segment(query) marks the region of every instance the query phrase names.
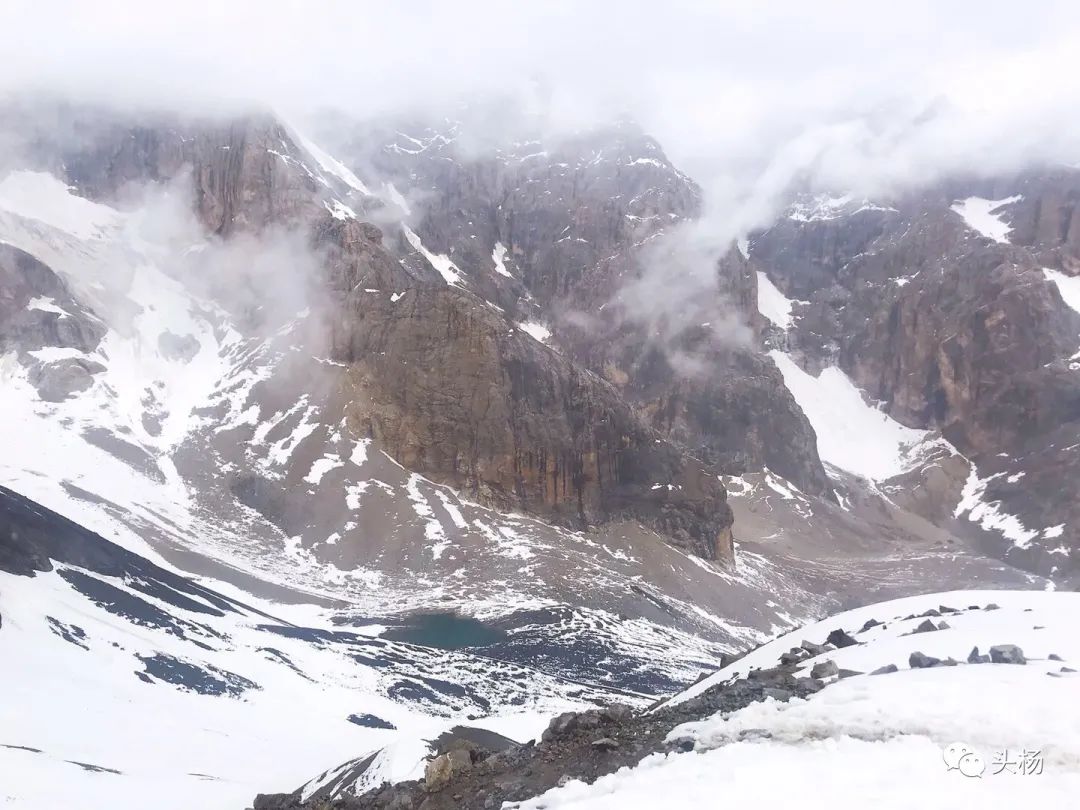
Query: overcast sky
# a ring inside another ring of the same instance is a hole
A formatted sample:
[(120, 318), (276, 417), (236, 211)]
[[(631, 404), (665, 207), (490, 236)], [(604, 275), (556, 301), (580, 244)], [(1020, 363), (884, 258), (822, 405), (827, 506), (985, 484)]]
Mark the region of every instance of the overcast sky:
[(822, 185), (883, 194), (951, 171), (1005, 171), (1031, 159), (1080, 162), (1080, 4), (1063, 0), (958, 0), (743, 2), (692, 0), (552, 0), (548, 2), (243, 0), (177, 2), (6, 0), (0, 4), (0, 90), (59, 90), (89, 100), (147, 102), (193, 109), (224, 109), (259, 103), (296, 114), (328, 104), (362, 116), (409, 109), (438, 111), (454, 100), (508, 92), (525, 101), (537, 78), (549, 89), (552, 120), (560, 127), (580, 127), (627, 113), (658, 137), (671, 158), (703, 184), (714, 205), (729, 214), (731, 202), (754, 188), (758, 204), (745, 208), (749, 220), (795, 172), (810, 172)]

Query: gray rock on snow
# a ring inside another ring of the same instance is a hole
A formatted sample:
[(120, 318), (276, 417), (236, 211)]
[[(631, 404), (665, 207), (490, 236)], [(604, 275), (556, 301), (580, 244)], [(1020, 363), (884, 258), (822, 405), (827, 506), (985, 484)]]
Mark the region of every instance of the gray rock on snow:
[(811, 670), (811, 677), (817, 679), (830, 677), (834, 675), (838, 675), (840, 670), (837, 664), (833, 660), (829, 659), (815, 664)]
[(980, 654), (978, 646), (974, 646), (966, 659), (969, 664), (979, 664), (990, 663), (990, 656)]
[(809, 657), (810, 657), (807, 651), (800, 647), (792, 648), (790, 651), (783, 653), (780, 657), (781, 664), (790, 665), (795, 664)]
[(77, 358), (66, 358), (46, 363), (36, 363), (29, 368), (28, 379), (35, 387), (43, 400), (51, 402), (60, 402), (73, 395), (89, 389), (94, 384), (94, 375), (106, 370), (105, 366), (93, 360)]
[(870, 675), (892, 674), (898, 671), (897, 665), (891, 663), (871, 671)]
[(746, 654), (745, 651), (738, 653), (730, 653), (722, 652), (720, 656), (720, 667), (724, 668), (740, 660)]
[(842, 629), (838, 628), (829, 633), (827, 639), (827, 643), (835, 645), (836, 648), (842, 648), (856, 645), (860, 643)]
[(989, 651), (992, 663), (1017, 664), (1026, 664), (1026, 659), (1021, 649), (1015, 645), (1008, 644), (992, 646)]
[(914, 651), (909, 657), (909, 667), (913, 669), (922, 668), (929, 668), (941, 665), (942, 661), (940, 659), (926, 655), (920, 651)]
[(803, 639), (800, 646), (810, 654), (811, 657), (821, 655), (828, 651), (824, 645), (817, 644)]

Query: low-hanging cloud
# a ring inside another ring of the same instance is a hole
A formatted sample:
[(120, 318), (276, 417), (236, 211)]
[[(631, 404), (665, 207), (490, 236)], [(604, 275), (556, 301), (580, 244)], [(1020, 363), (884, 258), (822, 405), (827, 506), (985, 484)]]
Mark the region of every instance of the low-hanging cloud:
[[(0, 93), (51, 92), (94, 103), (161, 106), (205, 114), (271, 106), (295, 120), (332, 107), (354, 119), (414, 115), (433, 120), (470, 100), (504, 97), (507, 122), (526, 112), (552, 133), (569, 132), (628, 115), (659, 139), (672, 161), (702, 184), (703, 216), (667, 241), (664, 272), (674, 265), (687, 283), (671, 292), (673, 309), (713, 278), (716, 258), (737, 238), (771, 221), (794, 184), (886, 197), (952, 173), (1004, 173), (1034, 162), (1080, 163), (1080, 76), (1073, 65), (1080, 36), (1080, 8), (1067, 0), (1044, 0), (1024, 5), (983, 0), (881, 4), (840, 0), (749, 3), (688, 0), (594, 3), (553, 0), (542, 3), (419, 0), (406, 4), (352, 0), (213, 3), (206, 0), (170, 5), (104, 0), (92, 3), (9, 0), (0, 14), (0, 50), (6, 57)], [(669, 281), (647, 273), (644, 285)]]

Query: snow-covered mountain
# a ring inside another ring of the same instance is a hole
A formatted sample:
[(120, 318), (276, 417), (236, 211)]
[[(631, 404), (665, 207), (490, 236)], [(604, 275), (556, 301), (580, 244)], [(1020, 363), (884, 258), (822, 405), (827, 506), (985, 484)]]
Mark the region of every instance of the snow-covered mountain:
[[(801, 202), (776, 224), (751, 240), (750, 255), (762, 265), (784, 340), (772, 354), (818, 433), (824, 461), (873, 481), (895, 501), (961, 537), (972, 538), (997, 557), (1068, 583), (1075, 577), (1075, 495), (1072, 484), (1078, 433), (1080, 313), (1076, 308), (1076, 255), (1071, 200), (1080, 186), (1080, 172), (1059, 167), (993, 180), (955, 180), (884, 205), (865, 202), (838, 206), (826, 195)], [(877, 410), (857, 417), (858, 400), (869, 400)]]
[[(162, 805), (240, 806), (256, 793), (301, 789), (298, 801), (420, 776), (429, 741), (461, 724), (522, 742), (555, 713), (618, 700), (640, 707), (779, 633), (849, 605), (960, 586), (1045, 588), (1067, 568), (980, 547), (975, 525), (1006, 536), (1018, 526), (1039, 553), (1069, 557), (1069, 507), (1058, 495), (1023, 495), (1071, 427), (1068, 329), (1076, 336), (1069, 246), (1038, 242), (1047, 271), (1028, 273), (1029, 247), (999, 286), (1033, 305), (1003, 312), (1020, 323), (1000, 358), (974, 336), (939, 354), (971, 376), (985, 361), (1024, 357), (1025, 427), (1009, 433), (1015, 413), (958, 402), (927, 412), (888, 370), (906, 350), (902, 330), (874, 357), (861, 357), (845, 332), (898, 296), (933, 301), (918, 274), (1021, 255), (999, 228), (988, 245), (962, 229), (1030, 198), (1030, 190), (988, 207), (950, 190), (946, 204), (801, 199), (782, 222), (717, 256), (715, 294), (697, 296), (683, 323), (651, 323), (628, 290), (656, 260), (655, 248), (699, 214), (700, 192), (647, 135), (627, 124), (550, 141), (526, 139), (479, 148), (464, 125), (335, 124), (312, 137), (270, 115), (204, 120), (67, 106), (41, 120), (33, 105), (14, 107), (2, 120), (24, 149), (0, 181), (0, 647), (19, 666), (3, 668), (0, 768), (18, 775), (0, 790), (27, 807), (140, 805), (152, 783)], [(980, 282), (963, 282), (955, 308), (993, 322)], [(912, 221), (956, 236), (905, 247)], [(1019, 511), (1052, 501), (1054, 512), (1039, 524)], [(1037, 464), (1023, 442), (1050, 440)]]

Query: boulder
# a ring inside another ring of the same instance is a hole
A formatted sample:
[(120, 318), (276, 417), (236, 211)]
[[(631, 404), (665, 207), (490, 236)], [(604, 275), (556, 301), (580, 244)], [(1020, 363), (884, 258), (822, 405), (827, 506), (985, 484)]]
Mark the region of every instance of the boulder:
[(599, 709), (598, 712), (602, 718), (618, 724), (624, 723), (632, 719), (634, 715), (634, 711), (632, 707), (626, 704), (618, 703), (614, 703)]
[(425, 767), (424, 784), (427, 791), (434, 792), (442, 789), (458, 775), (472, 768), (472, 759), (468, 750), (457, 748), (429, 760)]
[(926, 655), (919, 651), (914, 651), (909, 657), (909, 667), (913, 669), (922, 668), (929, 668), (941, 665), (942, 661), (940, 659)]
[(839, 674), (839, 667), (833, 660), (829, 659), (818, 663), (814, 665), (811, 671), (811, 677), (817, 679), (827, 678)]
[(721, 653), (720, 658), (720, 667), (723, 668), (728, 666), (740, 660), (745, 655), (744, 651), (739, 653)]
[(800, 646), (809, 653), (812, 657), (824, 654), (827, 650), (825, 646), (805, 640), (803, 640)]
[(782, 654), (780, 657), (781, 664), (788, 665), (793, 665), (809, 657), (807, 651), (801, 648), (792, 648), (792, 650)]
[(833, 644), (837, 648), (842, 648), (852, 646), (859, 643), (842, 629), (838, 628), (831, 632), (827, 638), (827, 643)]
[(989, 651), (991, 662), (995, 663), (1014, 664), (1026, 664), (1026, 660), (1020, 647), (1009, 644), (992, 646)]
[(873, 675), (889, 674), (894, 673), (898, 671), (897, 665), (893, 664), (889, 664), (873, 670), (870, 674)]

